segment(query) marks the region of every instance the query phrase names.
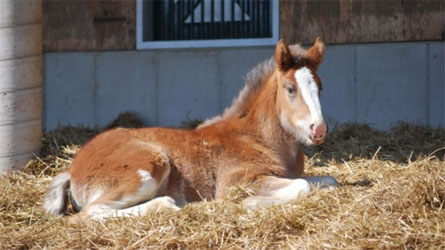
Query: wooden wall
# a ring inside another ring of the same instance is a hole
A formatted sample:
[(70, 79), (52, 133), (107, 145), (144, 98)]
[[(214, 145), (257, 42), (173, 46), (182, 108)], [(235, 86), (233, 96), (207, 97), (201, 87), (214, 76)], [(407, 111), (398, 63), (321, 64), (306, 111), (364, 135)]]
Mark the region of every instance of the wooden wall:
[(44, 40), (43, 44), (45, 52), (58, 51), (112, 50), (128, 50), (135, 49), (136, 39), (136, 0), (116, 0), (112, 1), (108, 0), (101, 1), (93, 0), (79, 0), (75, 1), (71, 0), (44, 0), (43, 7), (43, 34)]
[[(280, 37), (284, 38), (290, 42), (300, 42), (304, 44), (311, 44), (317, 36), (321, 36), (325, 42), (331, 44), (387, 42), (434, 40), (444, 40), (445, 26), (445, 5), (443, 0), (293, 0), (280, 0)], [(58, 51), (131, 50), (136, 48), (136, 0), (44, 0), (43, 9), (43, 44), (45, 52)]]
[(311, 44), (318, 35), (326, 42), (332, 44), (412, 41), (433, 40), (444, 40), (445, 26), (445, 9), (443, 0), (317, 0), (300, 0), (296, 1), (280, 0), (280, 37), (284, 38), (290, 42), (300, 42), (304, 44)]

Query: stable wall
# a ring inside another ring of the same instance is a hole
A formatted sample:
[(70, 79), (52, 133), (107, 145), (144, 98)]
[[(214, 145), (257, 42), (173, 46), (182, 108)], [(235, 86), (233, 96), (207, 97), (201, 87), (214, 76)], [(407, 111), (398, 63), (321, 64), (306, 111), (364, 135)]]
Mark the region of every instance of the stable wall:
[(40, 151), (42, 131), (42, 10), (42, 4), (41, 0), (31, 1), (19, 1), (8, 0), (0, 2), (0, 176), (14, 170), (20, 169)]
[[(46, 131), (65, 125), (102, 126), (110, 122), (121, 112), (132, 110), (140, 114), (149, 125), (176, 126), (189, 119), (204, 119), (221, 113), (231, 102), (243, 85), (243, 79), (246, 74), (256, 63), (273, 55), (274, 47), (249, 48), (194, 49), (93, 52), (60, 52), (44, 54), (44, 127)], [(325, 117), (330, 124), (349, 122), (367, 123), (376, 128), (385, 129), (400, 120), (431, 126), (445, 126), (444, 81), (444, 53), (445, 42), (436, 42), (383, 43), (365, 44), (329, 45), (319, 73), (324, 86), (321, 99)]]

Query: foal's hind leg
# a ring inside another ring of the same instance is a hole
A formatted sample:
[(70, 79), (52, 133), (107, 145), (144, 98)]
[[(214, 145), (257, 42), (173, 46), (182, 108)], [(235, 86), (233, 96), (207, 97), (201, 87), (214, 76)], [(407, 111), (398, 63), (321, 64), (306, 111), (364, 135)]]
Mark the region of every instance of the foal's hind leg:
[(158, 197), (141, 204), (126, 208), (116, 208), (114, 201), (102, 202), (101, 201), (93, 203), (88, 206), (81, 212), (73, 217), (71, 221), (77, 223), (81, 221), (85, 221), (89, 219), (97, 220), (101, 220), (105, 218), (113, 217), (139, 216), (144, 214), (150, 210), (168, 209), (179, 210), (179, 207), (175, 206), (175, 202), (170, 196), (165, 196), (161, 197)]
[[(140, 147), (133, 147), (118, 159), (113, 159), (113, 164), (107, 167), (96, 169), (100, 174), (95, 175), (94, 181), (81, 185), (80, 179), (76, 184), (76, 178), (72, 179), (71, 188), (75, 199), (85, 206), (79, 214), (75, 215), (72, 219), (73, 223), (88, 219), (98, 220), (108, 217), (139, 215), (145, 213), (148, 209), (166, 207), (177, 209), (174, 200), (169, 197), (155, 197), (163, 194), (163, 188), (166, 184), (171, 167), (167, 156), (155, 148), (148, 145), (137, 145)], [(112, 172), (115, 171), (114, 178)], [(83, 196), (88, 198), (82, 199)], [(118, 167), (123, 165), (126, 167)]]
[(260, 207), (267, 207), (280, 204), (286, 203), (295, 199), (299, 197), (302, 197), (309, 193), (311, 189), (309, 182), (303, 179), (292, 179), (282, 178), (271, 176), (266, 176), (257, 180), (250, 188), (254, 191), (255, 195), (252, 196), (245, 199), (241, 202), (241, 207), (249, 209), (256, 209)]
[(133, 193), (128, 193), (125, 189), (125, 184), (117, 188), (108, 191), (104, 193), (97, 199), (88, 205), (78, 214), (73, 217), (71, 221), (76, 223), (82, 221), (90, 219), (97, 220), (101, 220), (108, 217), (114, 217), (135, 216), (142, 215), (151, 209), (157, 209), (168, 208), (178, 210), (179, 208), (175, 205), (175, 201), (170, 197), (166, 196), (160, 197), (155, 197), (161, 183), (157, 183), (155, 179), (146, 176), (142, 178), (139, 190)]

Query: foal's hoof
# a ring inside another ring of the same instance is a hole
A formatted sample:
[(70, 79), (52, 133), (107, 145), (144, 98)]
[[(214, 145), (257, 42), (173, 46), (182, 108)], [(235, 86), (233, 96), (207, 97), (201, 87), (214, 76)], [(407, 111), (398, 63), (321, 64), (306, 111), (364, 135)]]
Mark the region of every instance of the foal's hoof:
[(91, 223), (90, 219), (83, 216), (79, 214), (76, 214), (72, 216), (68, 219), (68, 224), (73, 225), (77, 225), (83, 223)]
[(331, 176), (311, 176), (303, 178), (313, 185), (317, 185), (321, 188), (324, 188), (333, 189), (339, 186), (339, 184), (335, 178)]
[(168, 196), (162, 196), (164, 197), (159, 197), (152, 200), (151, 203), (153, 205), (157, 207), (156, 210), (157, 211), (158, 211), (165, 208), (174, 210), (175, 211), (181, 210), (180, 209), (176, 204), (174, 199)]

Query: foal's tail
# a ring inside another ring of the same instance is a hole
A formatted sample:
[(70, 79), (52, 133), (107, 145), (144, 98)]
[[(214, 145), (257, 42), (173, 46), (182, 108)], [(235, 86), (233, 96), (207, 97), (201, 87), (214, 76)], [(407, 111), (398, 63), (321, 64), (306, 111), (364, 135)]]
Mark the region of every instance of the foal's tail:
[(66, 192), (69, 187), (70, 181), (70, 175), (67, 171), (54, 177), (45, 198), (43, 206), (44, 210), (53, 215), (64, 215), (65, 210), (65, 206), (67, 197)]

